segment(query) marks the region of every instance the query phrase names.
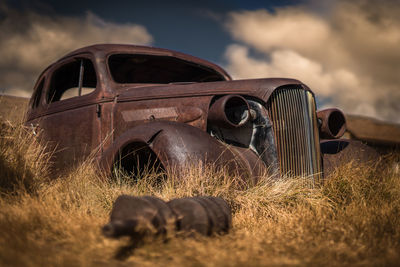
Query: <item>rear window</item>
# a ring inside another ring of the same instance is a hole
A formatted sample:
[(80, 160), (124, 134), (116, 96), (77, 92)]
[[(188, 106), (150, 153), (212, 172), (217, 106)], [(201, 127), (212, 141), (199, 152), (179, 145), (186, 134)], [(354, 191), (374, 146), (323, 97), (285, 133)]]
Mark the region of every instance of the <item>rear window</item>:
[(186, 61), (174, 57), (147, 55), (125, 54), (116, 54), (109, 57), (108, 63), (111, 74), (115, 82), (120, 83), (149, 83), (164, 84), (182, 82), (201, 82), (224, 81), (224, 77), (213, 69)]

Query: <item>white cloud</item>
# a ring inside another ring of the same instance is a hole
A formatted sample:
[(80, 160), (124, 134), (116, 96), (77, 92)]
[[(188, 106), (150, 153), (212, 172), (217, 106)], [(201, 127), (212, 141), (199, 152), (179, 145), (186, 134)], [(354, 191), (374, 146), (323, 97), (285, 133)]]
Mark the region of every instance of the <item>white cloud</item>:
[[(227, 68), (235, 78), (275, 77), (287, 77), (296, 78), (307, 84), (320, 96), (331, 100), (331, 106), (338, 106), (346, 112), (378, 117), (384, 119), (400, 122), (400, 75), (398, 75), (400, 66), (400, 17), (395, 14), (400, 14), (400, 6), (393, 4), (384, 6), (377, 2), (360, 0), (350, 3), (340, 2), (333, 8), (332, 12), (324, 17), (317, 15), (305, 7), (290, 7), (278, 9), (273, 13), (264, 10), (236, 12), (231, 13), (226, 25), (232, 36), (242, 44), (232, 44), (226, 49)], [(258, 52), (261, 56), (252, 56), (249, 51)]]
[(88, 45), (99, 43), (124, 43), (146, 45), (152, 43), (152, 37), (144, 26), (133, 24), (119, 24), (105, 21), (94, 14), (90, 13), (83, 17), (68, 17), (64, 16), (52, 17), (31, 12), (25, 12), (21, 13), (2, 6), (0, 9), (0, 15), (3, 13), (6, 17), (0, 21), (0, 87), (5, 88), (5, 93), (26, 96), (30, 95), (36, 78), (45, 67), (65, 54), (75, 49)]

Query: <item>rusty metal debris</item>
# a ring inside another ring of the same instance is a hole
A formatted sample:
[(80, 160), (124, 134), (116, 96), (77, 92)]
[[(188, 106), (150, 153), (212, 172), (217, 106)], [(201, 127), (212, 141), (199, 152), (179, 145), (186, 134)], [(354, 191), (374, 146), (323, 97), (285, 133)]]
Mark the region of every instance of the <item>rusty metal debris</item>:
[(160, 237), (165, 238), (169, 235), (176, 233), (192, 234), (196, 233), (207, 236), (226, 233), (230, 230), (232, 224), (231, 211), (227, 202), (221, 198), (208, 196), (192, 197), (174, 199), (167, 202), (153, 196), (147, 196), (137, 197), (126, 195), (121, 195), (114, 202), (110, 217), (110, 222), (103, 227), (103, 234), (108, 237), (115, 238), (124, 236), (128, 236), (134, 241), (140, 241), (147, 237)]

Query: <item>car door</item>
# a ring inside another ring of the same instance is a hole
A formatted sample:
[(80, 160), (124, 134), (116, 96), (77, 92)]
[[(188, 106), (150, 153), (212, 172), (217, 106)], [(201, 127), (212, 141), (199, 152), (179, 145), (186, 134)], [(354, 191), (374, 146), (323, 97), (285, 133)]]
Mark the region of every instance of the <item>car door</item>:
[(50, 72), (46, 90), (44, 96), (44, 107), (42, 115), (39, 121), (39, 127), (45, 140), (48, 141), (48, 145), (54, 152), (54, 169), (61, 170), (69, 169), (85, 159), (99, 146), (101, 134), (98, 98), (100, 88), (95, 66), (90, 56), (81, 55), (75, 57), (66, 59), (52, 66)]

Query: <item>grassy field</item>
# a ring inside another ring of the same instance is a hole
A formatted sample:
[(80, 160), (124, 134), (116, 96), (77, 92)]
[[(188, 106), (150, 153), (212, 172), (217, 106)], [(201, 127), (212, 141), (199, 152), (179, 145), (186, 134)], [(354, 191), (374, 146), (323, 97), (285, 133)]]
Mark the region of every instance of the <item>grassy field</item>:
[[(381, 164), (370, 164), (366, 166), (357, 166), (350, 163), (336, 172), (322, 187), (315, 189), (304, 188), (302, 179), (285, 179), (274, 181), (268, 177), (255, 186), (238, 186), (238, 177), (229, 177), (221, 172), (205, 171), (198, 168), (191, 169), (183, 180), (170, 179), (160, 184), (154, 184), (154, 174), (146, 175), (136, 183), (123, 176), (113, 180), (98, 176), (88, 161), (70, 174), (62, 177), (50, 177), (47, 166), (49, 156), (33, 135), (18, 126), (2, 125), (0, 139), (0, 266), (133, 266), (167, 266), (260, 266), (292, 265), (315, 266), (356, 266), (398, 266), (400, 262), (400, 175), (398, 169), (393, 168), (394, 156), (382, 160)], [(233, 211), (233, 228), (228, 235), (187, 239), (173, 237), (167, 242), (156, 240), (149, 242), (138, 248), (121, 254), (129, 243), (127, 239), (111, 240), (102, 236), (101, 228), (107, 221), (114, 200), (121, 193), (135, 195), (154, 195), (166, 200), (177, 197), (201, 195), (221, 196), (230, 203)]]
[(29, 100), (28, 98), (18, 97), (6, 95), (2, 95), (0, 92), (0, 121), (6, 121), (6, 120), (15, 122), (22, 121), (24, 115), (26, 111)]

